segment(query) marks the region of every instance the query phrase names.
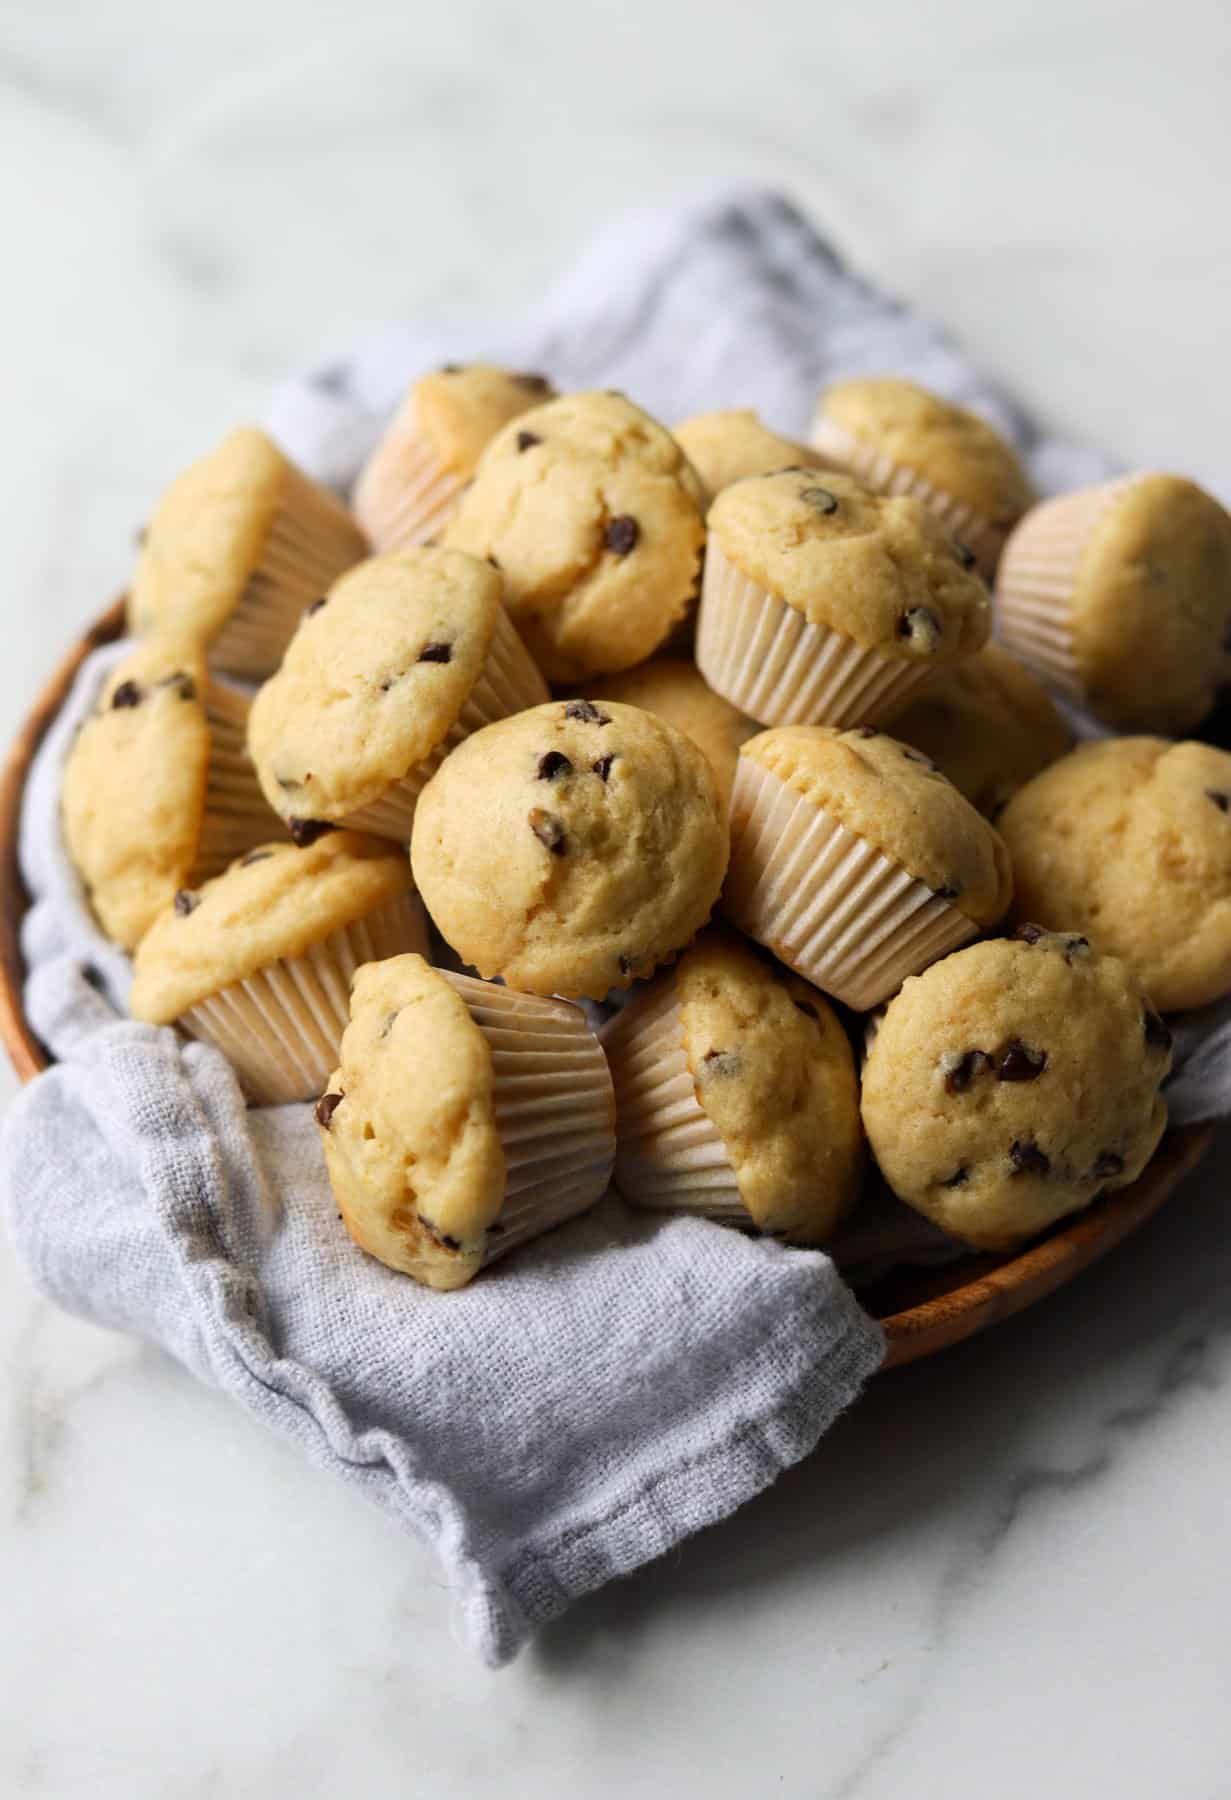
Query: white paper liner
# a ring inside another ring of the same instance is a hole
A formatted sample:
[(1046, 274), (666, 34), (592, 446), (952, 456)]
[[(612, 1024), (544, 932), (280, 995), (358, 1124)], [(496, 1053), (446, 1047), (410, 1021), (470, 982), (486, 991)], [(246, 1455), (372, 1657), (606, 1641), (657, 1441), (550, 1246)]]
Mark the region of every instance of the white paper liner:
[(485, 1265), (594, 1205), (608, 1189), (615, 1155), (615, 1102), (606, 1057), (582, 1010), (569, 1002), (516, 993), (495, 984), (443, 970), (439, 971), (463, 1001), (490, 1049), (494, 1080), (494, 1112), (506, 1160), (506, 1190), (501, 1212), (488, 1230), (483, 1260)]
[(881, 450), (824, 416), (823, 405), (814, 422), (810, 443), (834, 468), (848, 473), (879, 494), (910, 495), (920, 500), (974, 555), (980, 571), (989, 582), (993, 577), (1008, 534), (971, 506), (945, 493), (916, 471), (895, 462)]
[(996, 626), (998, 639), (1052, 687), (1075, 705), (1084, 706), (1088, 699), (1074, 650), (1071, 631), (1072, 599), (1080, 563), (1095, 526), (1145, 476), (1135, 474), (1042, 503), (1028, 513), (1006, 544), (996, 581)]
[(376, 553), (395, 552), (437, 539), (456, 507), (472, 477), (441, 463), (429, 438), (419, 428), (413, 396), (397, 414), (361, 472), (352, 495), (352, 512)]
[(337, 1064), (341, 1038), (349, 1019), (350, 984), (360, 965), (410, 951), (428, 955), (425, 915), (417, 894), (410, 892), (382, 904), (363, 918), (338, 928), (297, 956), (281, 959), (188, 1008), (175, 1022), (189, 1035), (214, 1045), (229, 1058), (251, 1103), (263, 1106), (318, 1098)]
[(980, 928), (957, 907), (748, 757), (740, 756), (731, 802), (732, 854), (722, 908), (736, 924), (811, 983), (857, 1011), (866, 1011), (895, 994), (904, 980), (977, 936)]
[(493, 722), (546, 702), (551, 697), (547, 685), (504, 609), (500, 608), (485, 663), (460, 715), (435, 749), (398, 782), (391, 785), (380, 797), (338, 821), (348, 827), (409, 844), (419, 794), (453, 748), (471, 734)]
[(649, 1211), (690, 1211), (706, 1217), (747, 1226), (754, 1222), (743, 1201), (723, 1139), (697, 1098), (694, 1079), (688, 1065), (676, 976), (669, 970), (617, 1014), (602, 1036), (615, 1090), (617, 1113), (616, 1185), (626, 1202)]
[(356, 525), (335, 497), (288, 464), (279, 502), (257, 565), (238, 601), (208, 649), (210, 665), (219, 671), (242, 678), (260, 680), (275, 672), (308, 604), (325, 594), (341, 573), (365, 558), (369, 551)]
[(935, 670), (931, 663), (883, 656), (839, 632), (807, 620), (803, 614), (756, 583), (729, 561), (712, 535), (708, 545), (696, 644), (696, 662), (709, 685), (743, 712), (764, 725), (817, 724), (844, 727), (888, 720)]
[(202, 699), (211, 740), (204, 815), (195, 864), (186, 886), (194, 887), (222, 872), (230, 863), (258, 845), (285, 836), (285, 828), (264, 797), (246, 747), (246, 724), (251, 702), (248, 696), (220, 682), (210, 682)]

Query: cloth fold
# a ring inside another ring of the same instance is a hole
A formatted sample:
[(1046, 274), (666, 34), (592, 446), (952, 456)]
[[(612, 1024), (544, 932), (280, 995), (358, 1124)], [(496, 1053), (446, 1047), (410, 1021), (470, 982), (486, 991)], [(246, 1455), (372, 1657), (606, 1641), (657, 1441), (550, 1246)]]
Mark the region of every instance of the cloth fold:
[[(245, 1110), (234, 1076), (218, 1052), (122, 1018), (130, 966), (94, 927), (59, 837), (58, 792), (64, 752), (116, 648), (91, 657), (37, 757), (25, 795), (20, 856), (33, 904), (24, 925), (28, 1018), (59, 1061), (24, 1091), (6, 1120), (0, 1170), (13, 1237), (37, 1287), (71, 1312), (149, 1338), (366, 1493), (434, 1546), (456, 1600), (461, 1627), (488, 1663), (501, 1664), (574, 1598), (655, 1557), (741, 1504), (808, 1452), (881, 1361), (884, 1341), (826, 1255), (750, 1240), (710, 1224), (632, 1214), (615, 1197), (452, 1295), (428, 1293), (363, 1256), (340, 1227), (307, 1106)], [(315, 369), (277, 396), (269, 426), (303, 467), (345, 488), (411, 377), (438, 362), (474, 355), (546, 372), (561, 386), (619, 386), (667, 420), (722, 405), (753, 404), (778, 428), (801, 435), (817, 387), (842, 374), (886, 369), (911, 375), (989, 416), (1019, 444), (1043, 490), (1101, 478), (1111, 466), (1095, 453), (1052, 441), (965, 362), (943, 334), (856, 279), (786, 201), (759, 192), (631, 217), (600, 240), (529, 321), (479, 334), (394, 330)], [(1185, 1118), (1228, 1110), (1231, 1013), (1217, 1008), (1215, 1021), (1185, 1022), (1173, 1099)]]

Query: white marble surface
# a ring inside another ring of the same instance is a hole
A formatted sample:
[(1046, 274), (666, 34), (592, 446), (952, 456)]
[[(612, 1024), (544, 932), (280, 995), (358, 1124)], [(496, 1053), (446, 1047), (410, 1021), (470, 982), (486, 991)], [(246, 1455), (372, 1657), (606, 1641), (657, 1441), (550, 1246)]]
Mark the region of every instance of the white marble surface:
[[(67, 1800), (532, 1795), (1004, 1796), (1201, 1797), (1225, 1794), (1231, 1742), (1225, 1696), (1225, 1494), (1230, 1467), (1231, 1255), (1216, 1168), (1078, 1289), (944, 1360), (884, 1378), (809, 1462), (734, 1521), (580, 1608), (507, 1673), (487, 1675), (449, 1637), (448, 1596), (424, 1552), (156, 1353), (73, 1322), (35, 1300), (0, 1246), (0, 1793)], [(459, 0), (440, 8), (220, 0), (197, 10), (113, 0), (105, 7), (6, 8), (0, 16), (0, 190), (6, 239), (5, 628), (0, 718), (7, 736), (59, 649), (126, 577), (132, 535), (166, 473), (237, 417), (254, 413), (281, 372), (371, 320), (526, 300), (599, 218), (630, 200), (738, 176), (780, 181), (827, 220), (868, 270), (953, 323), (978, 353), (1069, 429), (1198, 474), (1225, 470), (1229, 26), (1218, 0), (1151, 10), (1117, 1), (837, 5), (636, 0), (575, 6)]]

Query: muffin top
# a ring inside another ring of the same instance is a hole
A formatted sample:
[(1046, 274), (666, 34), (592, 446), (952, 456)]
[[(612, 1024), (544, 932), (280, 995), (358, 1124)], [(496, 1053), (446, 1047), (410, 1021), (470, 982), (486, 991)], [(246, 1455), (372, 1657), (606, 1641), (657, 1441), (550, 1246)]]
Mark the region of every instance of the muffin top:
[(1102, 949), (1123, 959), (1160, 1011), (1182, 1010), (1203, 1005), (1231, 991), (1231, 754), (1199, 743), (1139, 737), (1102, 740), (1080, 746), (1024, 786), (1001, 815), (999, 826), (1012, 859), (1017, 896), (1014, 916), (1085, 933)]
[(473, 1276), (482, 1262), (486, 1230), (500, 1214), (505, 1192), (506, 1162), (496, 1118), (492, 1056), (484, 1036), (447, 976), (413, 953), (362, 966), (353, 980), (349, 1023), (341, 1041), (340, 1063), (316, 1112), (333, 1191), (352, 1237), (381, 1262), (438, 1288), (458, 1288)]
[(799, 468), (819, 467), (821, 459), (812, 449), (771, 431), (752, 408), (733, 408), (697, 415), (679, 424), (673, 433), (711, 498), (724, 488), (740, 480), (785, 469), (793, 465)]
[(730, 793), (740, 745), (761, 728), (711, 689), (693, 663), (664, 657), (588, 684), (588, 692), (596, 702), (615, 701), (641, 708), (665, 720), (690, 739), (706, 754), (717, 779), (724, 808)]
[(553, 389), (547, 378), (539, 374), (514, 372), (486, 363), (451, 364), (421, 378), (411, 386), (404, 407), (415, 428), (430, 440), (436, 461), (459, 474), (472, 474), (486, 445), (506, 423), (552, 397)]
[(60, 803), (67, 850), (85, 885), (91, 905), (107, 936), (131, 950), (190, 875), (197, 857), (204, 813), (211, 739), (202, 700), (206, 679), (202, 655), (193, 645), (156, 638), (140, 645), (112, 669), (102, 686), (95, 708), (80, 730), (66, 759)]
[(474, 481), (445, 529), (445, 543), (493, 561), (504, 576), (506, 604), (531, 652), (548, 678), (561, 683), (630, 666), (650, 656), (682, 616), (695, 592), (704, 537), (701, 484), (669, 432), (619, 394), (599, 392), (568, 395), (527, 412), (500, 431), (484, 451)]
[(965, 797), (984, 815), (993, 819), (1016, 790), (1072, 747), (1072, 734), (1039, 681), (998, 643), (990, 642), (974, 656), (937, 672), (892, 720), (895, 736), (928, 754)]
[(847, 432), (877, 448), (894, 463), (915, 471), (944, 493), (972, 509), (999, 530), (1008, 530), (1033, 501), (1034, 495), (1014, 449), (981, 418), (905, 380), (883, 377), (854, 379), (829, 388), (819, 400), (818, 419), (828, 419)]
[(863, 1070), (862, 1115), (878, 1165), (898, 1196), (947, 1230), (982, 1249), (1006, 1249), (1088, 1202), (1103, 1188), (1124, 1186), (1137, 1178), (1157, 1146), (1167, 1119), (1159, 1087), (1170, 1069), (1169, 1036), (1123, 963), (1096, 952), (1076, 933), (1047, 934), (1029, 926), (1019, 939), (996, 939), (961, 950), (906, 981), (880, 1021)]
[(277, 842), (254, 849), (196, 892), (182, 891), (160, 915), (137, 949), (130, 1005), (133, 1016), (156, 1024), (168, 1023), (206, 997), (280, 959), (295, 956), (340, 927), (351, 924), (384, 903), (414, 890), (405, 854), (391, 843), (354, 832), (328, 832), (305, 849)]
[(989, 634), (991, 611), (987, 589), (972, 568), (972, 559), (918, 499), (876, 495), (846, 475), (790, 470), (741, 481), (720, 493), (709, 512), (709, 530), (724, 554), (742, 573), (817, 624), (836, 630), (887, 657), (945, 663), (979, 650)]
[(1180, 733), (1195, 727), (1213, 707), (1219, 688), (1231, 681), (1231, 515), (1198, 485), (1174, 475), (1149, 474), (1129, 483), (1095, 523), (1078, 565), (1072, 600), (1072, 648), (1088, 704), (1099, 718), (1115, 728)]
[(844, 731), (824, 727), (790, 726), (769, 730), (745, 743), (739, 754), (763, 768), (945, 898), (979, 926), (989, 926), (1003, 917), (1013, 891), (1008, 855), (996, 831), (921, 752), (867, 725)]
[(423, 790), (415, 815), (411, 852), (416, 881), (435, 923), (457, 953), (486, 977), (500, 976), (515, 990), (597, 998), (648, 973), (688, 943), (710, 913), (725, 874), (729, 841), (715, 778), (703, 752), (667, 722), (628, 705), (580, 700), (550, 702), (488, 726), (457, 746)]
[(722, 1139), (745, 1206), (758, 1227), (801, 1244), (823, 1243), (857, 1198), (863, 1174), (863, 1141), (854, 1058), (847, 1038), (828, 1002), (811, 986), (751, 948), (732, 933), (711, 928), (682, 954), (673, 972), (687, 1058), (698, 1101)]
[(458, 551), (420, 548), (368, 559), (343, 575), (302, 621), (278, 671), (258, 692), (249, 721), (249, 747), (269, 804), (284, 817), (338, 820), (371, 802), (437, 748), (455, 724), (485, 662), (500, 608), (501, 579), (489, 565)]

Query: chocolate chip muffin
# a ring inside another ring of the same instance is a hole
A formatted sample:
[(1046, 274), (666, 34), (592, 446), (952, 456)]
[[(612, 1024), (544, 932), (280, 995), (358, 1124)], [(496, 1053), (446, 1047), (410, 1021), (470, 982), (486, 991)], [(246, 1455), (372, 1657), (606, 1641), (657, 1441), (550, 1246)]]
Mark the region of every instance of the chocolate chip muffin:
[(709, 511), (709, 539), (696, 648), (697, 663), (709, 684), (743, 712), (767, 725), (806, 723), (847, 725), (886, 718), (933, 670), (974, 654), (988, 638), (991, 602), (968, 554), (916, 498), (878, 496), (844, 475), (788, 470), (735, 483), (721, 492)]
[(252, 427), (233, 431), (218, 448), (183, 472), (165, 493), (146, 532), (129, 602), (129, 621), (134, 632), (172, 634), (201, 644), (213, 668), (244, 678), (262, 679), (276, 668), (306, 606), (326, 590), (338, 575), (367, 554), (363, 537), (339, 501), (295, 467), (266, 435)]
[(456, 748), (423, 791), (416, 811), (411, 850), (416, 880), (438, 929), (464, 962), (518, 990), (596, 999), (651, 972), (685, 946), (709, 917), (726, 869), (728, 841), (716, 780), (703, 752), (666, 722), (631, 706), (578, 699), (542, 705), (485, 728)]
[(249, 703), (245, 695), (207, 677), (203, 656), (195, 645), (161, 638), (141, 644), (113, 668), (101, 686), (95, 710), (82, 726), (65, 762), (60, 811), (66, 847), (103, 931), (123, 948), (132, 949), (179, 889), (215, 876), (236, 856), (269, 837), (278, 827), (262, 796), (243, 744)]
[(740, 746), (760, 728), (709, 687), (694, 664), (680, 659), (661, 657), (632, 669), (588, 684), (588, 693), (600, 705), (612, 701), (638, 707), (661, 718), (692, 740), (705, 753), (717, 778), (724, 809), (729, 798)]
[(614, 1100), (604, 1053), (580, 1009), (562, 1001), (521, 994), (430, 967), (420, 955), (404, 955), (362, 967), (355, 976), (349, 1022), (341, 1041), (340, 1064), (315, 1110), (331, 1183), (348, 1232), (366, 1252), (429, 1287), (456, 1290), (492, 1261), (590, 1207), (607, 1189), (614, 1155)]
[(1124, 964), (1095, 950), (1077, 932), (1050, 934), (1028, 925), (1016, 938), (984, 942), (960, 951), (908, 981), (884, 1013), (863, 1070), (862, 1106), (865, 1128), (880, 1169), (899, 1198), (965, 1242), (986, 1250), (1008, 1250), (1060, 1218), (1087, 1205), (1102, 1189), (1123, 1187), (1138, 1178), (1161, 1139), (1168, 1115), (1159, 1089), (1170, 1068), (1170, 1037)]
[(895, 992), (905, 979), (997, 922), (1008, 908), (1012, 890), (1007, 852), (996, 833), (923, 753), (866, 725), (846, 732), (820, 727), (781, 727), (752, 738), (741, 747), (731, 802), (731, 866), (722, 906), (734, 923), (816, 987), (862, 1012)]
[(1016, 916), (1086, 933), (1099, 948), (1122, 959), (1162, 1012), (1198, 1007), (1231, 992), (1231, 755), (1205, 744), (1123, 737), (1084, 744), (1028, 783), (1003, 812), (999, 824), (1012, 859), (1017, 890)]
[(1034, 667), (1050, 685), (1113, 729), (1179, 735), (1194, 728), (1213, 707), (1219, 690), (1231, 682), (1231, 514), (1194, 483), (1169, 474), (1141, 474), (1045, 502), (1025, 516), (1006, 548), (997, 582), (998, 628), (1008, 648)]
[(845, 470), (879, 492), (916, 495), (971, 549), (984, 576), (992, 577), (1007, 535), (1035, 497), (1012, 447), (980, 417), (905, 380), (885, 377), (853, 379), (828, 388), (819, 399), (811, 443), (828, 464)]
[(937, 674), (894, 719), (894, 732), (901, 740), (926, 752), (958, 789), (984, 815), (994, 820), (1015, 791), (1072, 747), (1072, 734), (1041, 683), (998, 643), (988, 643), (978, 654)]
[(616, 1090), (618, 1126), (617, 1186), (630, 1203), (656, 1210), (689, 1211), (805, 1245), (823, 1244), (858, 1197), (863, 1173), (863, 1145), (854, 1057), (839, 1020), (820, 994), (729, 932), (711, 928), (619, 1013), (603, 1036)]
[(493, 561), (504, 577), (506, 604), (521, 635), (548, 680), (561, 684), (632, 666), (653, 654), (684, 616), (696, 592), (704, 538), (702, 488), (679, 446), (666, 430), (618, 393), (580, 393), (549, 402), (507, 425), (488, 445), (470, 487), (445, 531), (445, 543)]
[(278, 673), (257, 694), (249, 725), (249, 744), (266, 797), (295, 834), (317, 822), (341, 823), (408, 843), (418, 794), (450, 749), (477, 728), (547, 699), (547, 688), (503, 610), (500, 578), (489, 565), (458, 551), (420, 548), (366, 560), (347, 573), (303, 619)]
[(541, 374), (508, 371), (486, 363), (450, 364), (413, 382), (401, 406), (358, 478), (352, 499), (354, 513), (374, 551), (385, 552), (405, 549), (433, 540), (444, 527), (473, 475), (483, 450), (499, 430), (511, 420), (554, 395), (550, 382)]
[(768, 429), (753, 408), (735, 408), (697, 415), (676, 426), (673, 434), (696, 471), (710, 499), (737, 481), (791, 467), (806, 468), (821, 466), (821, 458), (809, 448)]

